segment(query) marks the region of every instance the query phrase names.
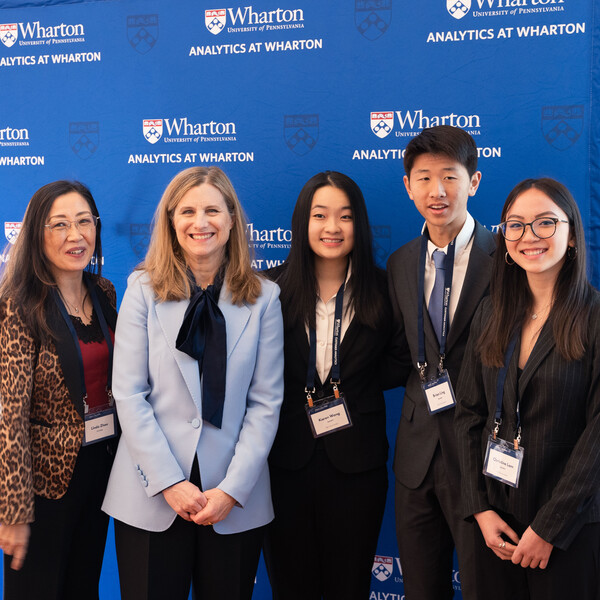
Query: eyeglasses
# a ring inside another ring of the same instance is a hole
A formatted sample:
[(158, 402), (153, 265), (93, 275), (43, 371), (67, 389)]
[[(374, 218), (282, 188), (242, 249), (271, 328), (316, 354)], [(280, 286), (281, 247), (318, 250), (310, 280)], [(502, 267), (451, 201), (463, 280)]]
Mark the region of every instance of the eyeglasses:
[(528, 223), (524, 223), (516, 220), (509, 220), (498, 225), (502, 234), (507, 241), (517, 241), (522, 238), (528, 225), (529, 225), (534, 235), (540, 239), (546, 239), (551, 237), (556, 233), (557, 222), (568, 223), (568, 221), (552, 217), (540, 217)]
[(70, 230), (72, 225), (75, 225), (76, 229), (81, 233), (88, 233), (97, 226), (97, 223), (100, 218), (93, 215), (89, 215), (73, 221), (65, 220), (60, 220), (43, 226), (48, 229), (53, 233), (66, 235)]

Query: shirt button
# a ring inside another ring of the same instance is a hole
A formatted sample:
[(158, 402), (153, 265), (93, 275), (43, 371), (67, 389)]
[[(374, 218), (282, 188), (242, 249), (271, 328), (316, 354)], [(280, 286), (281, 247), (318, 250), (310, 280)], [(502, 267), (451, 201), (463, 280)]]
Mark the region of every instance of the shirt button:
[(319, 344), (322, 348), (325, 344), (325, 342), (321, 341), (320, 343), (319, 341)]
[(198, 428), (200, 427), (200, 421), (198, 418), (194, 418), (191, 422), (192, 427), (197, 429)]

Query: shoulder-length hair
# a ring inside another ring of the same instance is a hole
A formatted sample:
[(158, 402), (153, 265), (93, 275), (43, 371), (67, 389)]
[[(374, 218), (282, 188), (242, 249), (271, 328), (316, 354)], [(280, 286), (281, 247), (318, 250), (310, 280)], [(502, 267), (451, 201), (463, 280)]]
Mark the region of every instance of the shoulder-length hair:
[[(0, 286), (0, 296), (3, 301), (11, 299), (20, 310), (25, 324), (38, 342), (43, 342), (54, 337), (47, 323), (45, 307), (50, 288), (57, 287), (51, 269), (51, 264), (44, 251), (45, 225), (55, 200), (60, 196), (73, 192), (77, 193), (85, 199), (93, 215), (99, 217), (97, 206), (89, 189), (78, 181), (59, 180), (45, 185), (34, 193), (27, 207), (19, 234), (14, 245), (5, 251), (6, 265)], [(101, 232), (101, 220), (97, 220), (94, 254), (85, 271), (100, 275), (102, 259)]]
[(192, 291), (187, 272), (187, 265), (173, 226), (174, 212), (185, 194), (192, 188), (205, 184), (210, 184), (222, 194), (233, 221), (233, 225), (226, 246), (226, 262), (225, 283), (232, 296), (232, 300), (236, 305), (243, 302), (254, 303), (260, 294), (261, 287), (258, 275), (252, 270), (250, 254), (246, 232), (246, 219), (232, 183), (219, 167), (192, 167), (178, 173), (168, 185), (155, 211), (151, 240), (145, 260), (137, 269), (144, 269), (148, 274), (155, 293), (159, 302), (185, 299), (190, 297)]
[(299, 194), (292, 217), (292, 240), (290, 252), (286, 260), (286, 265), (278, 281), (281, 288), (281, 297), (282, 309), (286, 315), (286, 319), (293, 323), (302, 322), (315, 328), (315, 315), (318, 286), (315, 273), (314, 254), (309, 244), (308, 231), (312, 201), (317, 190), (327, 185), (339, 189), (345, 193), (349, 199), (353, 217), (354, 235), (354, 244), (350, 255), (352, 262), (352, 271), (349, 283), (352, 293), (350, 306), (353, 306), (357, 320), (365, 325), (375, 328), (382, 315), (383, 301), (379, 289), (372, 247), (372, 236), (364, 198), (359, 186), (349, 177), (336, 171), (326, 171), (317, 174), (307, 181)]
[[(574, 198), (564, 185), (551, 178), (523, 180), (510, 192), (502, 210), (501, 221), (505, 221), (510, 207), (523, 192), (533, 188), (543, 192), (567, 215), (574, 249), (568, 253), (557, 278), (554, 288), (552, 309), (550, 314), (556, 346), (562, 356), (568, 361), (577, 360), (583, 356), (587, 341), (588, 318), (591, 305), (592, 288), (587, 277), (586, 250), (583, 225), (580, 213)], [(506, 259), (507, 248), (503, 235), (498, 231), (491, 283), (492, 314), (478, 341), (483, 363), (489, 366), (502, 366), (507, 346), (515, 329), (521, 327), (533, 308), (533, 299), (525, 271), (516, 264), (507, 264)]]

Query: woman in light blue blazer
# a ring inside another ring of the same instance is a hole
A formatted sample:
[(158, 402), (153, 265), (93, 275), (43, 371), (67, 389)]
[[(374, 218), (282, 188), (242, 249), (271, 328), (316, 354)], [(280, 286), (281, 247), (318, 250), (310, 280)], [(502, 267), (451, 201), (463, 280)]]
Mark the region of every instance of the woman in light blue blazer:
[(152, 237), (145, 262), (130, 276), (118, 320), (115, 339), (113, 386), (122, 434), (102, 509), (115, 518), (115, 533), (122, 599), (187, 599), (191, 581), (196, 598), (251, 598), (264, 527), (273, 517), (267, 459), (276, 432), (283, 390), (283, 338), (278, 286), (252, 272), (248, 248), (245, 218), (231, 182), (218, 167), (194, 167), (177, 174), (167, 187), (156, 211)]

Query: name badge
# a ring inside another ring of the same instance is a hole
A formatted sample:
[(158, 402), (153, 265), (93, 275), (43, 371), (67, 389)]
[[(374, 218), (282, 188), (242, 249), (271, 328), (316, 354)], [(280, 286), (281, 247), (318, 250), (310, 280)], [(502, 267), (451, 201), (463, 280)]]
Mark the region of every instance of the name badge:
[(85, 428), (83, 446), (85, 446), (104, 440), (116, 437), (116, 412), (114, 407), (108, 409), (90, 414), (85, 416)]
[(445, 368), (438, 377), (429, 380), (421, 384), (427, 404), (428, 409), (430, 414), (434, 414), (448, 409), (455, 406), (456, 402), (448, 371)]
[(520, 445), (516, 450), (514, 444), (498, 438), (494, 439), (492, 434), (488, 439), (487, 447), (484, 462), (483, 474), (517, 489), (523, 460), (524, 450)]
[(306, 404), (305, 408), (313, 435), (313, 437), (318, 438), (343, 429), (351, 427), (352, 424), (345, 400), (344, 394), (340, 393), (338, 399), (334, 396), (330, 396), (314, 403), (312, 407)]

